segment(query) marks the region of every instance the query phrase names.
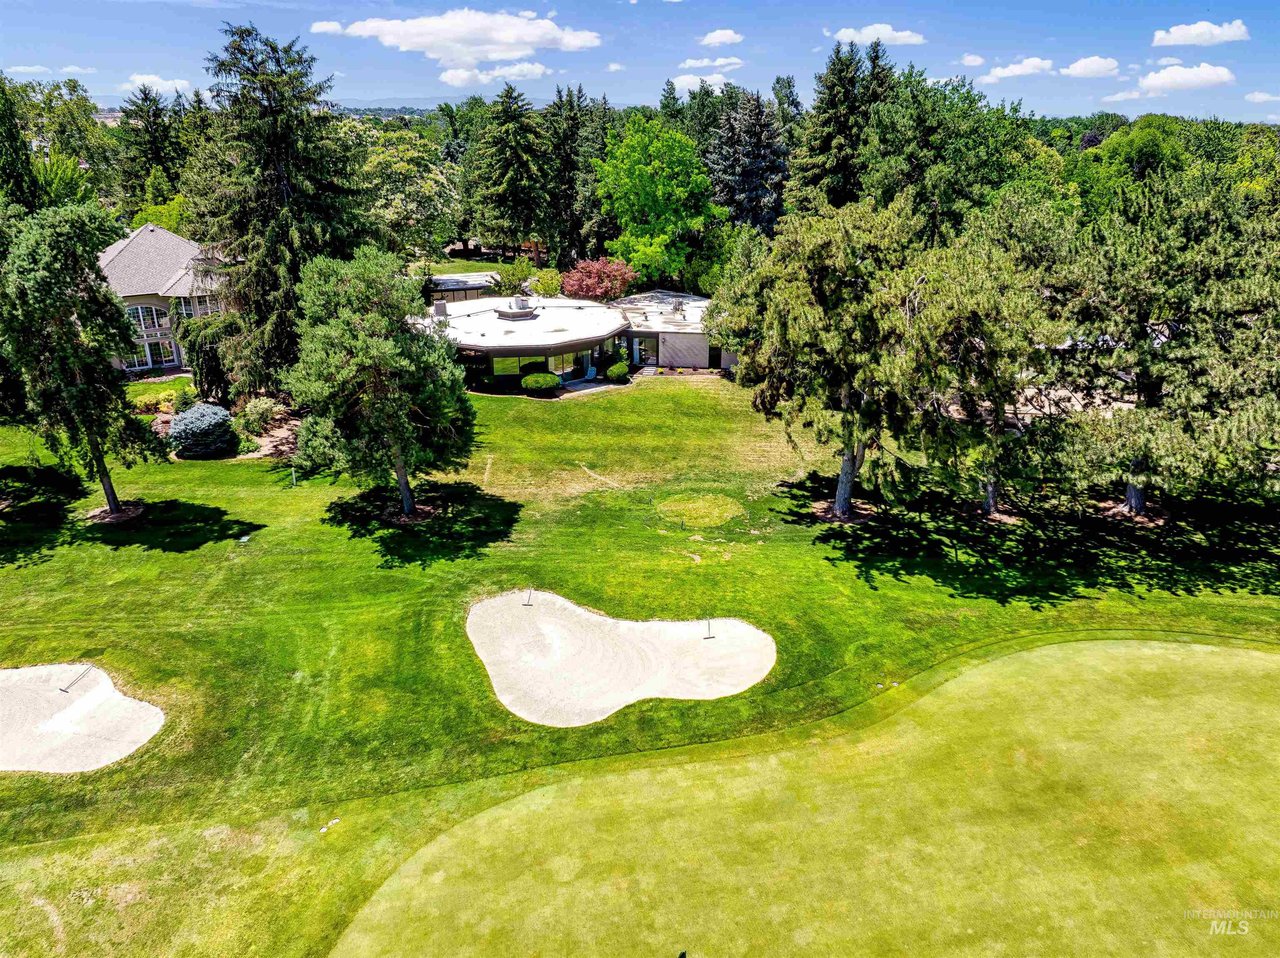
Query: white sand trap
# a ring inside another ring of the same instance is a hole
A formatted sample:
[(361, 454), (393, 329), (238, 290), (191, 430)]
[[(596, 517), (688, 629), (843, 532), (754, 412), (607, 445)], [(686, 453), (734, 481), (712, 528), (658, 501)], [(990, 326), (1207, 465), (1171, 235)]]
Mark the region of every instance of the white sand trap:
[(130, 754), (155, 735), (164, 722), (164, 714), (158, 707), (126, 696), (116, 690), (108, 674), (96, 667), (79, 664), (59, 664), (0, 670), (0, 771), (80, 772), (101, 768)]
[(677, 622), (616, 620), (584, 609), (555, 594), (535, 591), (531, 595), (527, 592), (509, 593), (477, 603), (470, 611), (465, 627), (489, 675), (498, 699), (514, 714), (530, 722), (556, 727), (576, 727), (596, 722), (633, 703), (650, 698), (705, 700), (733, 695), (752, 687), (767, 675), (776, 661), (776, 646), (771, 636), (738, 619), (711, 619), (712, 638), (707, 639), (708, 621)]

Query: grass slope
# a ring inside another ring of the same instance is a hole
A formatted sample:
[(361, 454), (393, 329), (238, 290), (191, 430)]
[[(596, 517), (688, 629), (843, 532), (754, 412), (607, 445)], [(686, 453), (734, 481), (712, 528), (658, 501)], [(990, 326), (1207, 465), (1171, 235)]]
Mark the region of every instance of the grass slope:
[[(101, 494), (51, 467), (20, 434), (0, 431), (0, 667), (85, 660), (107, 669), (124, 692), (162, 706), (168, 721), (156, 738), (128, 761), (82, 776), (0, 775), (0, 939), (9, 953), (177, 954), (324, 955), (369, 895), (408, 857), (453, 823), (585, 762), (635, 764), (684, 746), (800, 726), (849, 709), (877, 708), (890, 684), (1073, 632), (1140, 629), (1274, 642), (1280, 625), (1280, 544), (1272, 515), (1195, 509), (1157, 530), (1049, 513), (1015, 526), (990, 527), (945, 508), (890, 513), (848, 529), (818, 522), (808, 503), (828, 490), (829, 457), (793, 447), (750, 409), (746, 393), (720, 380), (657, 380), (553, 404), (506, 397), (477, 397), (480, 443), (466, 473), (422, 486), (438, 520), (409, 530), (381, 525), (379, 498), (324, 479), (292, 484), (289, 471), (264, 460), (150, 464), (116, 473), (120, 495), (148, 503), (143, 524), (106, 528), (80, 520)], [(769, 678), (745, 694), (712, 702), (644, 701), (586, 729), (530, 727), (501, 708), (462, 628), (467, 606), (477, 598), (524, 586), (546, 589), (621, 619), (741, 616), (776, 637), (780, 658)]]
[[(860, 954), (964, 955), (1021, 954), (1163, 955), (1209, 953), (1210, 922), (1187, 911), (1273, 907), (1280, 882), (1280, 826), (1274, 818), (1274, 755), (1280, 747), (1280, 657), (1273, 653), (1160, 643), (1102, 641), (1053, 646), (1018, 653), (963, 674), (875, 727), (833, 738), (781, 748), (768, 736), (747, 756), (579, 778), (535, 790), (457, 826), (410, 859), (352, 924), (333, 956), (482, 955), (649, 955)], [(1280, 920), (1253, 921), (1248, 937), (1232, 942), (1231, 954), (1273, 955), (1280, 949)]]

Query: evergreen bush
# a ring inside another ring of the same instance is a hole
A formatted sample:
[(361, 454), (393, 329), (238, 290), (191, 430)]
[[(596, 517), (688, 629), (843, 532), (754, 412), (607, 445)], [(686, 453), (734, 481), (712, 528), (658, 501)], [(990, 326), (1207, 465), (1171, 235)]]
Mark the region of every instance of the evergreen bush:
[(170, 427), (169, 439), (178, 455), (187, 459), (214, 458), (236, 450), (239, 442), (232, 428), (232, 419), (230, 413), (221, 407), (205, 403), (198, 403), (175, 417)]

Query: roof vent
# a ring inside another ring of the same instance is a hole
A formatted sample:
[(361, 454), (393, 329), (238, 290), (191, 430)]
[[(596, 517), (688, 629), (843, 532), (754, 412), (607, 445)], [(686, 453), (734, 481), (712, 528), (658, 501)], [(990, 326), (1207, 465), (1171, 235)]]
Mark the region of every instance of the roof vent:
[(499, 318), (509, 320), (531, 319), (536, 315), (528, 297), (524, 296), (514, 296), (508, 308), (499, 307), (495, 310)]
[(433, 314), (436, 319), (446, 319), (448, 315), (447, 301), (443, 299), (438, 299), (433, 302)]

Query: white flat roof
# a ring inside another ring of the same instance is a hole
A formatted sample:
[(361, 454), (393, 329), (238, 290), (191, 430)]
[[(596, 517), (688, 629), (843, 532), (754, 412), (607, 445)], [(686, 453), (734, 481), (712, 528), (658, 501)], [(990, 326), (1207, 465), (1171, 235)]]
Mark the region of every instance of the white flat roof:
[(654, 290), (622, 298), (611, 304), (625, 311), (633, 330), (642, 332), (703, 333), (703, 317), (710, 300), (697, 295), (666, 290)]
[(498, 310), (511, 311), (513, 303), (509, 297), (488, 297), (447, 305), (447, 333), (460, 347), (513, 355), (523, 352), (537, 354), (559, 350), (568, 351), (596, 343), (627, 329), (628, 317), (622, 310), (590, 301), (561, 298), (527, 297), (532, 315), (515, 317), (501, 316)]

